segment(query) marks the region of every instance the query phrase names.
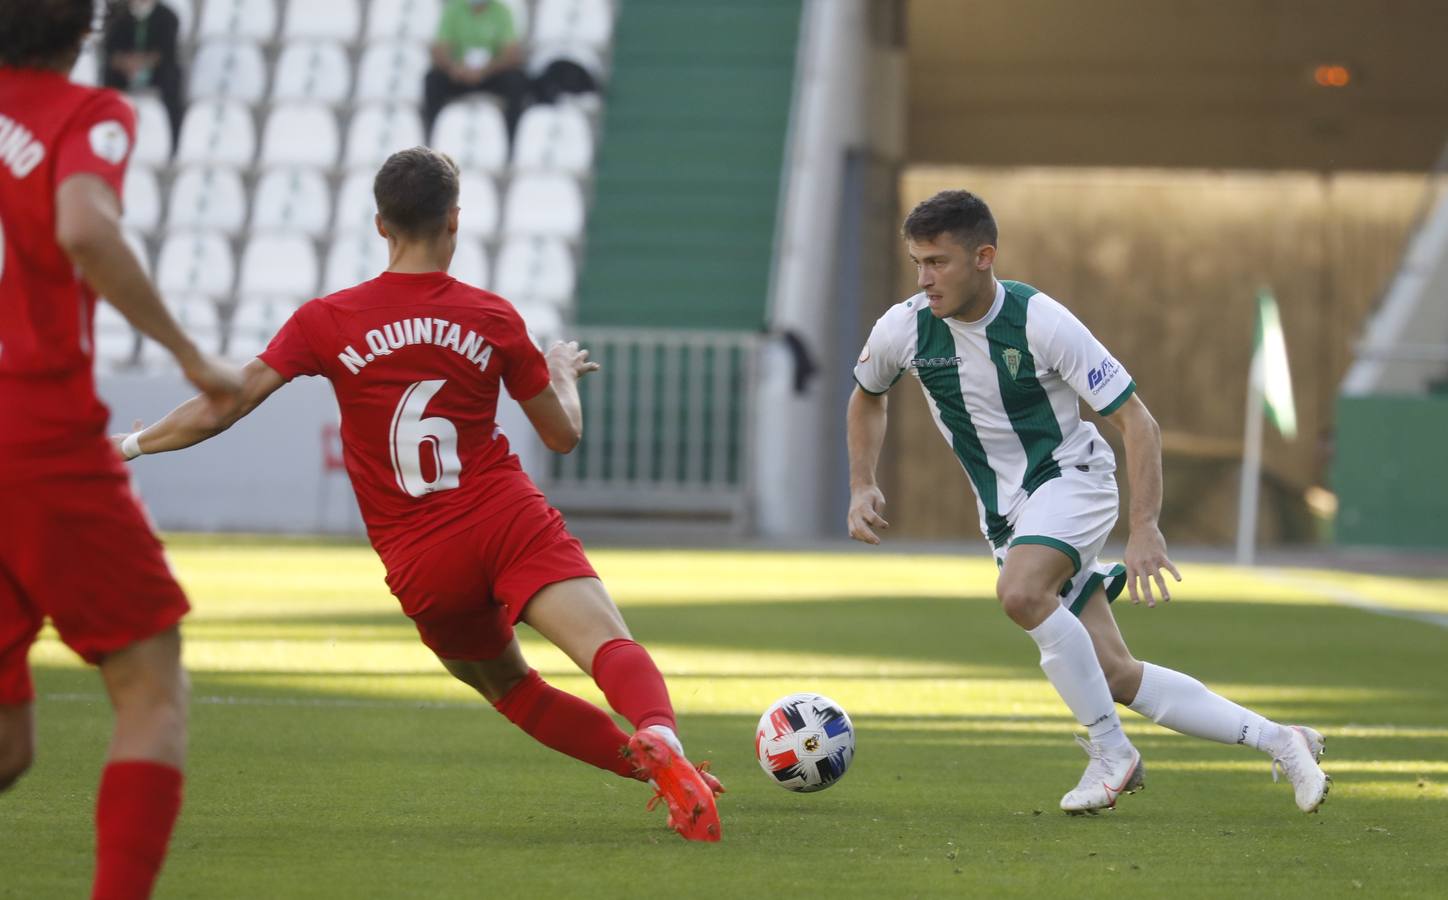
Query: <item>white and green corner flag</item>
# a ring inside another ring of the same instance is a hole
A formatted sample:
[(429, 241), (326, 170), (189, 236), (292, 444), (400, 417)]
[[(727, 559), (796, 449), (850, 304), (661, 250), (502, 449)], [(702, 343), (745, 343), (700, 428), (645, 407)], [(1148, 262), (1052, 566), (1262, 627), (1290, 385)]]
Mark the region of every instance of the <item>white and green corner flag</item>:
[(1253, 373), (1258, 380), (1255, 386), (1261, 391), (1266, 414), (1284, 437), (1290, 440), (1296, 437), (1297, 423), (1290, 371), (1278, 307), (1271, 293), (1263, 289), (1258, 295), (1257, 321), (1255, 337)]

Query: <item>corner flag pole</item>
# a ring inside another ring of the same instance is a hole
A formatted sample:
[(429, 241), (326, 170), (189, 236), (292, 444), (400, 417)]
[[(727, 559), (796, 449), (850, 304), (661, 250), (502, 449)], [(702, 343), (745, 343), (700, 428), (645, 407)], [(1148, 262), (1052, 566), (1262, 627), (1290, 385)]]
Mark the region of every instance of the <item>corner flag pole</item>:
[(1236, 560), (1239, 565), (1250, 565), (1254, 562), (1262, 461), (1263, 421), (1268, 415), (1284, 438), (1291, 440), (1296, 437), (1296, 415), (1285, 343), (1277, 304), (1269, 291), (1263, 289), (1258, 296), (1254, 349), (1250, 369), (1239, 502)]
[(1260, 341), (1253, 354), (1249, 372), (1243, 459), (1240, 476), (1239, 509), (1236, 552), (1236, 564), (1245, 566), (1254, 564), (1261, 469), (1264, 419), (1262, 377), (1263, 364)]

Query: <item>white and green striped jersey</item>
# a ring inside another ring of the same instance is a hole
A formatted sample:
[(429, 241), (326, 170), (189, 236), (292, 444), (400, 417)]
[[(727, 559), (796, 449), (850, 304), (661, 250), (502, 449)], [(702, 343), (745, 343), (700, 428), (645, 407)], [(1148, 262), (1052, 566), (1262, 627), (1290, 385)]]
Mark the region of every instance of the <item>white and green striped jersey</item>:
[(909, 369), (921, 383), (933, 418), (964, 468), (976, 493), (983, 534), (998, 547), (1008, 541), (1019, 509), (1030, 494), (1069, 467), (1084, 467), (1092, 471), (1114, 471), (1114, 454), (1093, 425), (1080, 419), (1079, 400), (1084, 398), (1098, 413), (1111, 414), (1136, 390), (1129, 373), (1070, 311), (1047, 295), (1019, 282), (1001, 281), (989, 312), (971, 323), (934, 317), (923, 292), (892, 307), (876, 322), (853, 374), (860, 388), (875, 395), (884, 392)]

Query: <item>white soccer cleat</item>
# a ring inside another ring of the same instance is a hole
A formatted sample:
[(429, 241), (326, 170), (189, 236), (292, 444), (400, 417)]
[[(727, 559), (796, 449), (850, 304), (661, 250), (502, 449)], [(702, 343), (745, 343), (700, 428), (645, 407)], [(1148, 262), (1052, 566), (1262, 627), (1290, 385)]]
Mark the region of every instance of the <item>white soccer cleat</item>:
[(1285, 741), (1284, 746), (1273, 749), (1272, 773), (1274, 782), (1279, 779), (1280, 774), (1285, 774), (1294, 789), (1296, 803), (1304, 813), (1315, 813), (1324, 801), (1331, 786), (1331, 778), (1320, 768), (1318, 761), (1325, 747), (1325, 741), (1322, 735), (1315, 730), (1304, 726), (1282, 726)]
[(1067, 814), (1078, 815), (1113, 808), (1119, 795), (1132, 793), (1144, 789), (1144, 767), (1139, 751), (1129, 745), (1129, 752), (1121, 755), (1107, 755), (1102, 746), (1076, 736), (1076, 740), (1089, 757), (1090, 761), (1077, 786), (1063, 797), (1060, 806)]

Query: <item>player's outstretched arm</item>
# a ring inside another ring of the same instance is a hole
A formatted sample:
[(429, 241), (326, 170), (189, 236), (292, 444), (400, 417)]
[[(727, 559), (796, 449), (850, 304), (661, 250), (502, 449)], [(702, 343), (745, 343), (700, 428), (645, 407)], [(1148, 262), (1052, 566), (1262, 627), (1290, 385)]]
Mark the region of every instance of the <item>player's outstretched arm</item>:
[(221, 433), (253, 410), (286, 382), (281, 375), (260, 359), (254, 359), (242, 369), (242, 386), (238, 403), (225, 410), (219, 410), (201, 394), (179, 405), (159, 421), (147, 428), (136, 427), (131, 433), (112, 435), (112, 442), (125, 459), (134, 459), (137, 455), (167, 452), (192, 446)]
[(598, 370), (600, 365), (588, 359), (588, 350), (580, 349), (577, 342), (555, 342), (545, 355), (550, 375), (550, 385), (536, 396), (520, 404), (531, 423), (549, 449), (559, 453), (569, 453), (581, 441), (583, 424), (581, 401), (576, 382), (585, 375)]
[(883, 394), (870, 394), (857, 386), (850, 398), (847, 413), (847, 439), (850, 473), (851, 498), (847, 518), (848, 532), (851, 538), (870, 544), (880, 544), (876, 530), (885, 530), (890, 526), (881, 514), (886, 501), (876, 482), (876, 470), (887, 427), (887, 397)]
[(1127, 583), (1134, 604), (1144, 595), (1148, 606), (1156, 605), (1151, 583), (1154, 578), (1163, 601), (1170, 601), (1170, 594), (1161, 569), (1167, 570), (1180, 582), (1181, 576), (1168, 556), (1165, 541), (1158, 524), (1163, 492), (1160, 427), (1138, 395), (1133, 394), (1119, 409), (1106, 418), (1122, 432), (1126, 452), (1131, 501), (1129, 514), (1130, 534), (1126, 551)]

